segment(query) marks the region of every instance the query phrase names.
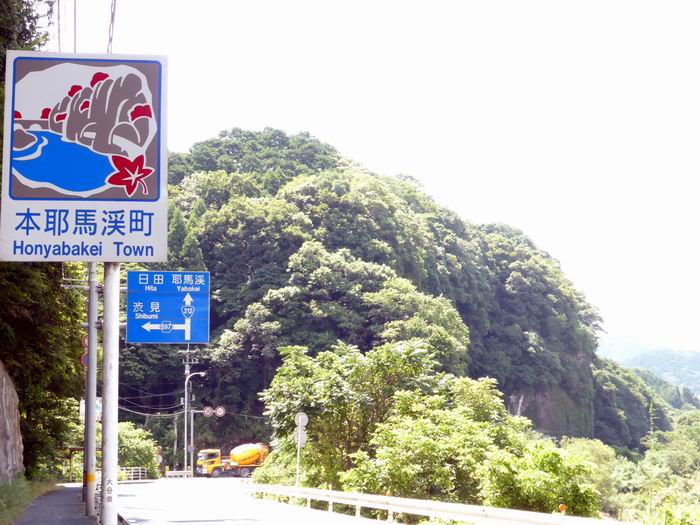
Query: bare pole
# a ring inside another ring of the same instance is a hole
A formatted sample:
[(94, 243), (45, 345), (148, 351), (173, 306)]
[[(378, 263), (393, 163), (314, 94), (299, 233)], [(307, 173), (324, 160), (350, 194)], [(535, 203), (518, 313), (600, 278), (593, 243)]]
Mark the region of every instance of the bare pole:
[(119, 365), (118, 360), (119, 330), (120, 280), (120, 263), (104, 263), (104, 283), (103, 294), (104, 298), (103, 317), (103, 386), (102, 449), (102, 488), (101, 525), (117, 525), (118, 521), (117, 505), (118, 501), (118, 395)]
[[(188, 452), (188, 410), (189, 402), (188, 383), (190, 376), (189, 374), (190, 370), (189, 360), (187, 360), (185, 366), (184, 398), (184, 421), (183, 444), (183, 451), (184, 455), (183, 462), (183, 469), (186, 473), (188, 470), (187, 466), (188, 464), (187, 456)], [(188, 351), (189, 353), (189, 344), (188, 346)], [(189, 357), (188, 353), (187, 357)]]
[(95, 482), (96, 460), (96, 400), (97, 366), (97, 335), (98, 313), (98, 287), (96, 275), (96, 263), (91, 261), (88, 265), (88, 284), (89, 288), (88, 297), (88, 362), (86, 386), (85, 415), (86, 442), (84, 452), (86, 459), (86, 496), (85, 500), (86, 510), (86, 515), (91, 517), (95, 515)]
[(190, 466), (194, 472), (195, 468), (194, 457), (194, 411), (190, 403)]
[(297, 424), (297, 444), (296, 467), (296, 479), (295, 486), (298, 487), (300, 486), (300, 461), (301, 439), (301, 425)]
[[(193, 372), (186, 375), (184, 386), (185, 394), (185, 403), (184, 412), (185, 426), (184, 439), (185, 443), (184, 450), (184, 470), (188, 472), (187, 456), (188, 452), (188, 442), (187, 425), (189, 405), (189, 401), (188, 388), (189, 380), (194, 376), (199, 376), (203, 377), (207, 374), (204, 372)], [(189, 370), (189, 362), (186, 366), (186, 370)]]
[(178, 451), (178, 416), (179, 415), (175, 414), (174, 419), (174, 432), (173, 455), (173, 463), (172, 467), (174, 471), (176, 468), (177, 460), (175, 459)]
[(74, 39), (73, 46), (73, 52), (77, 54), (77, 0), (74, 0), (73, 9), (73, 41)]
[(58, 49), (60, 53), (61, 51), (61, 4), (60, 0), (57, 0), (57, 19), (58, 41)]

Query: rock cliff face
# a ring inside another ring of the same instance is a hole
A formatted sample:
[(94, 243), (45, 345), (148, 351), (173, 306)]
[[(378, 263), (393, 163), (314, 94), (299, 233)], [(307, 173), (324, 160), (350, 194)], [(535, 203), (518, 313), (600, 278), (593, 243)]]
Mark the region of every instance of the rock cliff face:
[(14, 386), (1, 361), (0, 364), (0, 482), (10, 481), (23, 472), (23, 445), (20, 430), (20, 420), (18, 408), (18, 397)]

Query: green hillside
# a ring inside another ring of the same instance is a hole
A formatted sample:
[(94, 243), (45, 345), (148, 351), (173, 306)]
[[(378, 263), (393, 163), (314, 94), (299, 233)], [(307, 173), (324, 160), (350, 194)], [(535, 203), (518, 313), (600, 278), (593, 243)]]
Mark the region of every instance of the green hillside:
[(700, 408), (700, 400), (695, 393), (688, 388), (671, 383), (660, 378), (650, 371), (643, 369), (633, 369), (633, 372), (639, 377), (661, 398), (674, 408), (678, 409), (691, 408)]
[(696, 394), (700, 394), (700, 352), (681, 351), (638, 344), (621, 338), (606, 337), (599, 349), (599, 353), (628, 367), (638, 368), (649, 371), (659, 378), (682, 388), (686, 388)]
[[(595, 358), (598, 314), (562, 273), (557, 262), (516, 229), (507, 226), (472, 224), (437, 204), (411, 179), (378, 176), (356, 167), (330, 147), (305, 134), (289, 136), (275, 129), (253, 132), (236, 129), (194, 146), (188, 154), (172, 154), (172, 210), (170, 222), (170, 268), (207, 268), (211, 273), (214, 300), (212, 326), (217, 337), (201, 354), (213, 370), (202, 393), (209, 402), (233, 407), (233, 412), (246, 415), (211, 430), (215, 438), (228, 444), (256, 438), (264, 429), (259, 395), (269, 385), (281, 360), (278, 347), (300, 344), (316, 354), (341, 341), (366, 352), (380, 344), (419, 338), (429, 341), (444, 373), (495, 378), (510, 412), (531, 418), (538, 429), (554, 436), (596, 436), (609, 420), (603, 437), (619, 446), (639, 447), (641, 437), (652, 427), (647, 405), (653, 395), (641, 381), (628, 386), (629, 377), (613, 380), (616, 389), (636, 394), (600, 396), (611, 389), (598, 383), (623, 373), (618, 370), (599, 373), (600, 363)], [(179, 361), (168, 357), (168, 348), (139, 349), (125, 351), (127, 381), (134, 384), (157, 380), (144, 390), (168, 393), (175, 384), (162, 384)], [(635, 413), (634, 429), (618, 420), (627, 410)], [(170, 367), (162, 374), (157, 367)]]
[(648, 370), (665, 381), (687, 388), (696, 394), (700, 394), (700, 352), (686, 352), (667, 350), (655, 350), (636, 355), (623, 362), (627, 366)]

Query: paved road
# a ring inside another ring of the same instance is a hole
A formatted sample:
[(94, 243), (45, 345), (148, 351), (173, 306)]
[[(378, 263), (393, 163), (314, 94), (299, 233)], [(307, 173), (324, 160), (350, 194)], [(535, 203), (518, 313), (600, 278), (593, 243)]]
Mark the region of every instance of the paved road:
[(266, 525), (298, 524), (313, 525), (346, 525), (368, 523), (376, 525), (376, 521), (351, 517), (285, 504), (253, 499), (243, 494), (242, 488), (245, 481), (238, 478), (196, 478), (192, 479), (163, 479), (152, 482), (119, 485), (119, 513), (132, 525), (170, 525), (237, 524)]
[(82, 500), (82, 484), (64, 484), (58, 486), (55, 490), (39, 497), (27, 508), (19, 519), (15, 521), (15, 525), (95, 525), (95, 520), (84, 515), (84, 504)]

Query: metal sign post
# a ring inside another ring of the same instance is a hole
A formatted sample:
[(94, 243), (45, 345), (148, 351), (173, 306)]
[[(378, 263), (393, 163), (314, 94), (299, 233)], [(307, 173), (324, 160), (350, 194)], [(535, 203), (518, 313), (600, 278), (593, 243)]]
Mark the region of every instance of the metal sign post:
[(296, 480), (296, 486), (300, 487), (300, 477), (301, 473), (300, 464), (300, 452), (302, 447), (306, 445), (307, 441), (306, 425), (308, 422), (308, 417), (304, 412), (300, 412), (295, 415), (294, 420), (297, 426), (294, 437), (297, 447)]
[(88, 298), (88, 331), (86, 387), (86, 404), (85, 431), (86, 437), (84, 447), (84, 453), (86, 457), (86, 495), (85, 499), (86, 515), (91, 517), (95, 516), (96, 462), (96, 390), (97, 368), (97, 338), (98, 296), (96, 272), (96, 263), (90, 262), (88, 266), (88, 283), (89, 287)]
[(103, 330), (103, 370), (102, 409), (103, 413), (102, 424), (102, 484), (101, 523), (105, 525), (116, 525), (118, 520), (117, 509), (118, 457), (118, 383), (119, 379), (118, 360), (119, 335), (120, 263), (104, 263), (104, 281)]

